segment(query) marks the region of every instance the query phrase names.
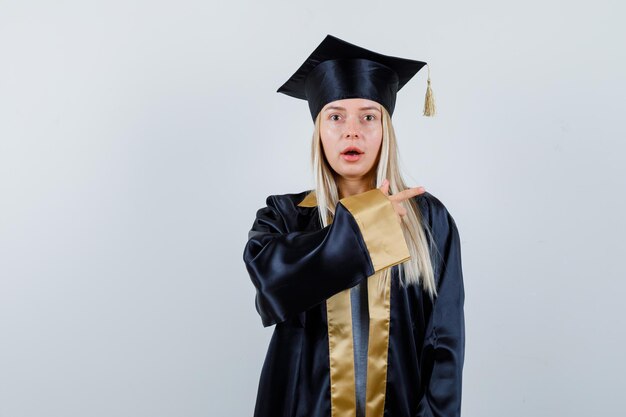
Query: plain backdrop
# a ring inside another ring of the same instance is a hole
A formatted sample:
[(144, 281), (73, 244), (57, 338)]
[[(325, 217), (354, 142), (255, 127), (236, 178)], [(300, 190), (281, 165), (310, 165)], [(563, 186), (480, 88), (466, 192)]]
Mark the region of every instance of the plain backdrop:
[(394, 118), (404, 175), (411, 186), (422, 185), (445, 204), (457, 223), (461, 236), (466, 299), (466, 356), (463, 385), (463, 417), (622, 416), (626, 382), (625, 343), (626, 170), (624, 112), (626, 62), (623, 2), (613, 1), (334, 1), (53, 1), (4, 1), (0, 1), (0, 417), (157, 417), (252, 416), (261, 367), (273, 328), (263, 328), (254, 306), (254, 290), (241, 257), (256, 212), (268, 195), (305, 191), (313, 186), (309, 157), (312, 124), (307, 103), (275, 92), (328, 33), (381, 53), (429, 62), (438, 116), (422, 117), (427, 69), (420, 71), (398, 94)]

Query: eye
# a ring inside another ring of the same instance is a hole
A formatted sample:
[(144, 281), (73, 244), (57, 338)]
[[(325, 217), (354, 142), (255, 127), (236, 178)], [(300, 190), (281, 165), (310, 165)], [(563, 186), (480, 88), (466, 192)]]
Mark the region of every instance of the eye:
[[(338, 120), (339, 115), (337, 114), (332, 114), (330, 117), (330, 119), (334, 121)], [(338, 118), (335, 118), (336, 117)]]
[[(372, 121), (375, 120), (375, 116), (370, 114), (371, 115), (367, 115), (365, 116), (368, 121)], [(367, 119), (368, 118), (370, 119)]]

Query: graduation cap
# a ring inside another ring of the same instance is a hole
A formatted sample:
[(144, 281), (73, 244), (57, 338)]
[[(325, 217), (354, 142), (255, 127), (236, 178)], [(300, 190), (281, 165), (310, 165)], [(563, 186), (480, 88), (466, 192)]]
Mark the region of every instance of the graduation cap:
[[(296, 98), (307, 100), (313, 120), (327, 103), (340, 99), (353, 98), (365, 98), (375, 101), (384, 106), (391, 116), (394, 110), (397, 92), (427, 63), (419, 61), (380, 54), (355, 45), (328, 34), (324, 39), (299, 68), (277, 91)], [(429, 73), (424, 109), (424, 116), (431, 116), (435, 114), (434, 99), (430, 85), (430, 75)]]

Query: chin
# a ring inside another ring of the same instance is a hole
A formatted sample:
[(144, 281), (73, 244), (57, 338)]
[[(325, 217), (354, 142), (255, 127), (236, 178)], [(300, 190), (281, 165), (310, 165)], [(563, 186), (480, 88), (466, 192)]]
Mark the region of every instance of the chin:
[(350, 178), (359, 178), (365, 176), (369, 171), (363, 169), (359, 167), (355, 167), (352, 169), (344, 169), (337, 171), (336, 172), (343, 177)]

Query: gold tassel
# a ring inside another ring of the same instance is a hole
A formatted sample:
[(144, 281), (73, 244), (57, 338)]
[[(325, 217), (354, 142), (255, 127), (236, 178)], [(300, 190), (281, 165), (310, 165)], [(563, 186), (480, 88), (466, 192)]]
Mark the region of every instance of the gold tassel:
[(428, 72), (427, 89), (425, 99), (423, 116), (435, 116), (435, 105), (434, 98), (431, 87), (430, 72), (430, 66), (428, 66)]

